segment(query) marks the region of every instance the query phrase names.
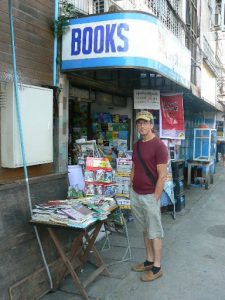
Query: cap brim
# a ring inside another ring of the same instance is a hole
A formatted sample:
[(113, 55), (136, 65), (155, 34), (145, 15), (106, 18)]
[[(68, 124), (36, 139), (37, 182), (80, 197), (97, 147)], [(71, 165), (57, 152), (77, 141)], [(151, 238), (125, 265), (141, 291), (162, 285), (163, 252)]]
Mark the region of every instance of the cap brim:
[(150, 118), (143, 116), (141, 116), (137, 118), (136, 117), (136, 121), (140, 120), (151, 121), (151, 119), (148, 119)]

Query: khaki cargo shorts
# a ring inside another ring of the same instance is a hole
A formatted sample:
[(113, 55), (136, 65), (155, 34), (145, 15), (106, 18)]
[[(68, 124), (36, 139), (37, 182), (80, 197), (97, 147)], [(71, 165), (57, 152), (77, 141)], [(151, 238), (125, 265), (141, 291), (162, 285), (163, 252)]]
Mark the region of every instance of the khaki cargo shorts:
[(154, 194), (150, 194), (142, 195), (138, 194), (131, 189), (130, 193), (131, 205), (132, 215), (133, 215), (137, 229), (145, 234), (146, 234), (149, 239), (162, 238), (164, 237), (164, 232), (162, 226), (161, 219), (160, 200), (156, 201)]

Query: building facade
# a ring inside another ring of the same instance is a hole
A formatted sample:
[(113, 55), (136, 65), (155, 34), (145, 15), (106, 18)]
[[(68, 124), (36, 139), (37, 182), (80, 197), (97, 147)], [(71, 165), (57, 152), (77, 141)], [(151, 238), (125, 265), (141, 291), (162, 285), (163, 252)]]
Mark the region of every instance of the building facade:
[[(68, 32), (62, 41), (62, 58), (61, 71), (69, 81), (69, 86), (90, 90), (95, 94), (99, 91), (116, 96), (127, 98), (127, 109), (132, 124), (133, 110), (133, 89), (147, 89), (158, 90), (162, 93), (182, 93), (186, 127), (190, 130), (202, 123), (206, 123), (210, 127), (215, 127), (217, 112), (223, 112), (224, 108), (223, 83), (224, 73), (223, 54), (223, 25), (224, 21), (222, 15), (223, 1), (169, 1), (165, 0), (157, 1), (68, 1), (59, 3), (63, 14), (63, 4), (72, 5), (77, 14), (70, 24), (70, 29), (75, 24), (81, 28), (86, 24), (91, 23), (94, 31), (94, 23), (98, 21), (114, 19), (119, 15), (126, 19), (138, 12), (140, 14), (146, 14), (158, 21), (156, 26), (160, 36), (154, 35), (152, 30), (146, 25), (136, 25), (136, 30), (140, 33), (135, 46), (131, 47), (135, 56), (145, 58), (152, 55), (151, 60), (152, 64), (131, 61), (131, 55), (121, 51), (122, 62), (117, 61), (114, 54), (110, 57), (109, 53), (104, 53), (105, 61), (101, 61), (100, 55), (86, 52), (82, 53), (75, 52), (69, 55), (70, 49), (64, 46), (70, 44), (71, 40), (67, 40)], [(105, 112), (110, 108), (112, 113), (119, 113), (120, 108), (112, 105), (113, 101), (105, 100), (106, 107), (97, 107), (98, 100), (88, 97), (89, 104), (92, 115), (95, 110)], [(190, 147), (182, 141), (182, 158), (191, 159)], [(151, 53), (155, 45), (158, 45), (157, 56)], [(140, 52), (140, 48), (146, 49), (146, 53)], [(192, 140), (192, 136), (187, 132), (187, 137)], [(129, 35), (135, 37), (135, 30)], [(164, 37), (167, 30), (169, 38)], [(141, 39), (145, 40), (145, 45), (142, 44)], [(77, 60), (70, 59), (75, 56)], [(106, 62), (108, 56), (110, 63)], [(76, 37), (74, 46), (76, 47)], [(73, 95), (70, 99), (77, 96)], [(220, 21), (216, 21), (218, 17)]]
[[(0, 299), (31, 299), (47, 292), (50, 288), (46, 271), (43, 267), (43, 263), (37, 241), (35, 237), (33, 227), (27, 224), (31, 217), (28, 200), (28, 194), (24, 177), (24, 171), (21, 165), (21, 153), (19, 158), (20, 166), (9, 167), (13, 162), (20, 150), (15, 104), (14, 86), (12, 48), (9, 11), (8, 5), (10, 1), (2, 0), (0, 7), (0, 110), (1, 115), (0, 130), (1, 139), (0, 144), (1, 152), (4, 156), (4, 167), (2, 155), (0, 166), (0, 203), (1, 208), (0, 227), (1, 248), (0, 246), (1, 266), (0, 275), (2, 279), (0, 285)], [(29, 145), (33, 150), (29, 152), (25, 146), (27, 163), (31, 154), (40, 153), (42, 147), (40, 143), (51, 144), (52, 140), (52, 124), (57, 130), (57, 122), (62, 101), (59, 99), (59, 106), (53, 99), (53, 55), (54, 35), (52, 26), (54, 22), (54, 1), (28, 1), (12, 1), (12, 10), (17, 73), (19, 87), (21, 115), (28, 121), (24, 129), (25, 138), (29, 137), (33, 141)], [(52, 157), (48, 163), (37, 164), (37, 159), (35, 164), (28, 164), (28, 175), (32, 205), (51, 199), (65, 198), (67, 194), (67, 174), (55, 173)], [(54, 262), (57, 257), (44, 232), (41, 237), (49, 262)], [(43, 117), (46, 113), (51, 122), (45, 126), (44, 133), (51, 128), (51, 135), (48, 140), (42, 141)], [(32, 274), (36, 274), (34, 280), (35, 284), (42, 281), (41, 286), (35, 285), (31, 289), (29, 284)], [(56, 265), (50, 263), (50, 269), (57, 273)], [(46, 98), (46, 92), (51, 96)], [(26, 104), (23, 100), (26, 95)], [(26, 111), (28, 106), (30, 110)]]

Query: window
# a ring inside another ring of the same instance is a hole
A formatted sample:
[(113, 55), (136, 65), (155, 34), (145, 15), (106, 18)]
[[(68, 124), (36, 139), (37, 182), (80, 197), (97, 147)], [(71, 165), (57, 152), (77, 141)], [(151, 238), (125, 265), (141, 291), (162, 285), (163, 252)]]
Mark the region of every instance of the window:
[(192, 63), (191, 76), (191, 82), (196, 85), (196, 80), (197, 52), (197, 45), (196, 41), (198, 36), (198, 31), (197, 12), (197, 8), (196, 3), (197, 5), (197, 0), (187, 0), (186, 3), (186, 22), (187, 26), (186, 35), (186, 46), (191, 52)]

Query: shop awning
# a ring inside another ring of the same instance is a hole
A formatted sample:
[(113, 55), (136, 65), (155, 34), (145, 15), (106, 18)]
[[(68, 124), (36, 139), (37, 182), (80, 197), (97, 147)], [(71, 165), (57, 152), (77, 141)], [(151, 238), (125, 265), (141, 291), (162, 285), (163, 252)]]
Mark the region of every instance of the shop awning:
[(62, 62), (61, 69), (65, 72), (77, 70), (116, 68), (131, 68), (147, 70), (157, 73), (186, 88), (190, 88), (191, 54), (189, 50), (181, 43), (179, 39), (168, 30), (163, 25), (155, 16), (141, 12), (128, 12), (124, 11), (122, 12), (110, 13), (74, 19), (70, 19), (68, 28), (64, 32), (62, 40)]

